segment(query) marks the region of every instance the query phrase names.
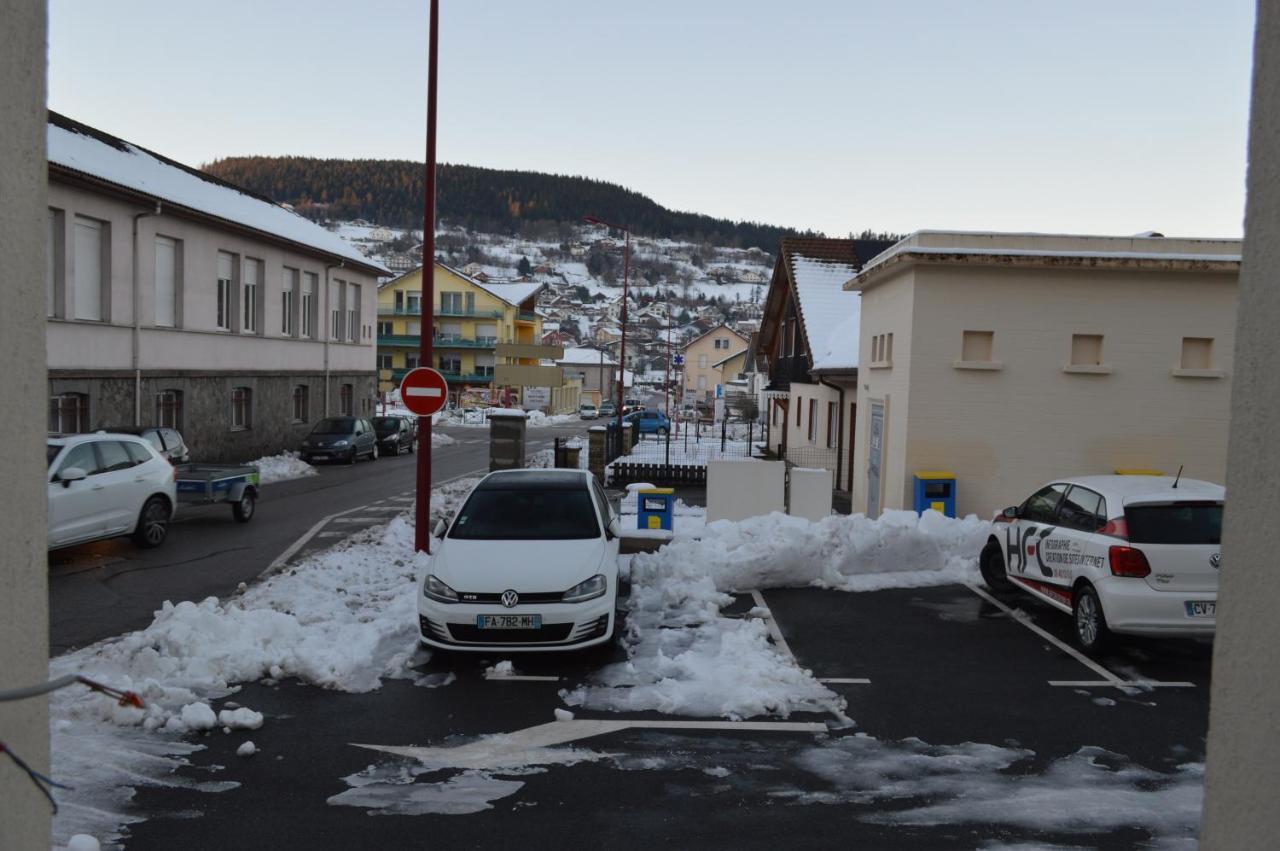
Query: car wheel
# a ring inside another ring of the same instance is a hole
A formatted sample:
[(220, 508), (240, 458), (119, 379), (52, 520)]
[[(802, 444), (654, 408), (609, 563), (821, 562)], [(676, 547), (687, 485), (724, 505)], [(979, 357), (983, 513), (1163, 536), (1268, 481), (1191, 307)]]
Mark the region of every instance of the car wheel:
[(1002, 551), (999, 544), (995, 540), (990, 540), (982, 551), (980, 557), (980, 570), (984, 581), (991, 590), (1000, 593), (1007, 592), (1013, 590), (1013, 584), (1008, 580)]
[(160, 546), (164, 541), (167, 535), (167, 528), (170, 516), (169, 506), (163, 497), (153, 496), (147, 500), (140, 512), (138, 522), (133, 535), (134, 542), (139, 546), (145, 548), (154, 548)]
[(661, 427), (657, 429), (658, 436), (664, 436), (668, 433), (668, 429), (664, 427)]
[(370, 457), (370, 461), (374, 461), (378, 460), (379, 452), (378, 446), (375, 442), (371, 450)]
[(1111, 636), (1099, 598), (1094, 588), (1087, 584), (1081, 586), (1075, 596), (1073, 608), (1073, 618), (1076, 640), (1080, 647), (1088, 652), (1097, 652), (1105, 647)]
[(253, 492), (246, 490), (242, 495), (240, 500), (232, 505), (232, 512), (236, 521), (241, 522), (248, 522), (254, 515), (256, 508), (256, 498)]

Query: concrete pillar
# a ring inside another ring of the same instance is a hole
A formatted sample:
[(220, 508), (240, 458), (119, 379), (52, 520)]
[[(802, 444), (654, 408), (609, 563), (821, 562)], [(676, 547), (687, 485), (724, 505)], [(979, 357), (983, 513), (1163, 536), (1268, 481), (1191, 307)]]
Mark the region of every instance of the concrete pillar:
[[(0, 115), (0, 266), (6, 273), (6, 304), (0, 315), (0, 340), (4, 341), (6, 364), (0, 372), (0, 430), (7, 438), (0, 446), (0, 461), (5, 471), (5, 510), (0, 513), (0, 538), (5, 547), (0, 573), (0, 688), (37, 684), (48, 679), (48, 632), (46, 464), (42, 461), (47, 414), (44, 274), (47, 220), (46, 113), (46, 6), (44, 0), (0, 0)], [(0, 849), (38, 849), (50, 847), (50, 805), (26, 776), (6, 757), (0, 759)], [(48, 701), (44, 697), (0, 704), (0, 738), (36, 770), (47, 774), (50, 770)], [(57, 778), (73, 784), (77, 778)]]
[(632, 423), (628, 422), (624, 422), (623, 427), (622, 455), (630, 455), (632, 452), (632, 431), (634, 427)]
[(1280, 477), (1280, 444), (1275, 439), (1275, 423), (1280, 420), (1280, 372), (1274, 367), (1280, 356), (1280, 290), (1274, 280), (1280, 265), (1280, 0), (1261, 0), (1257, 8), (1244, 248), (1238, 308), (1226, 486), (1227, 494), (1218, 605), (1218, 634), (1215, 642), (1201, 847), (1205, 849), (1245, 849), (1273, 847), (1280, 832), (1280, 808), (1275, 806), (1275, 795), (1280, 786), (1280, 728), (1275, 720), (1280, 701), (1280, 679), (1276, 675), (1275, 653), (1280, 644), (1280, 573), (1276, 569), (1276, 555), (1280, 548), (1280, 526), (1275, 523), (1275, 489)]
[(606, 432), (606, 426), (594, 426), (589, 429), (588, 462), (588, 470), (603, 484), (605, 476)]
[(490, 472), (501, 470), (521, 468), (525, 467), (526, 421), (527, 416), (524, 411), (516, 409), (490, 411), (489, 415), (490, 433)]

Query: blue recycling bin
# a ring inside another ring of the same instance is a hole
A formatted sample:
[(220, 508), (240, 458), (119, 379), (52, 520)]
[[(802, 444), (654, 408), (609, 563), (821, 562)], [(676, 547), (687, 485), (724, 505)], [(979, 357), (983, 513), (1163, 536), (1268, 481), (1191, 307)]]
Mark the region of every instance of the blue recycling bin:
[(914, 510), (919, 513), (932, 509), (952, 518), (956, 518), (956, 478), (953, 472), (941, 471), (915, 471), (914, 476)]
[(637, 529), (659, 529), (671, 531), (673, 527), (674, 505), (674, 488), (650, 488), (637, 490), (638, 514)]

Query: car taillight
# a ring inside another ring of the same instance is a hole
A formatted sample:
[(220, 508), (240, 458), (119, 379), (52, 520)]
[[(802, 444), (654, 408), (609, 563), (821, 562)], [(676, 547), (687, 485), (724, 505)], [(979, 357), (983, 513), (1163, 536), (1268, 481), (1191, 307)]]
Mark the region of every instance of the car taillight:
[(1111, 519), (1098, 530), (1100, 534), (1109, 536), (1123, 540), (1128, 540), (1128, 534), (1127, 523), (1124, 517), (1121, 516)]
[(1126, 546), (1112, 545), (1109, 551), (1110, 569), (1114, 576), (1141, 578), (1148, 576), (1151, 571), (1149, 564), (1144, 554), (1141, 550)]

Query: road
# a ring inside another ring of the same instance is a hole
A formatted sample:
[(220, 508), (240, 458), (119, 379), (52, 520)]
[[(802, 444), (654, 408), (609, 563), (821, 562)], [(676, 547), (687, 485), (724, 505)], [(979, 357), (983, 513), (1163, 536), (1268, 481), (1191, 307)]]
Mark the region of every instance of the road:
[[(233, 522), (228, 506), (181, 507), (164, 545), (154, 550), (141, 550), (126, 538), (92, 543), (49, 553), (50, 651), (55, 655), (134, 629), (144, 628), (164, 601), (198, 600), (232, 593), (240, 582), (249, 582), (264, 572), (279, 556), (325, 518), (356, 509), (392, 495), (411, 495), (415, 486), (416, 455), (401, 455), (353, 465), (317, 465), (319, 475), (265, 486), (255, 519), (245, 525)], [(488, 434), (485, 428), (438, 428), (458, 441), (455, 445), (437, 448), (433, 457), (433, 481), (437, 483), (488, 471)], [(586, 433), (586, 424), (530, 429), (527, 444), (527, 454), (552, 446), (554, 438)], [(333, 519), (335, 531), (316, 530), (307, 548), (332, 545), (333, 539), (360, 529), (347, 517)], [(364, 517), (365, 526), (387, 521), (389, 515)]]

